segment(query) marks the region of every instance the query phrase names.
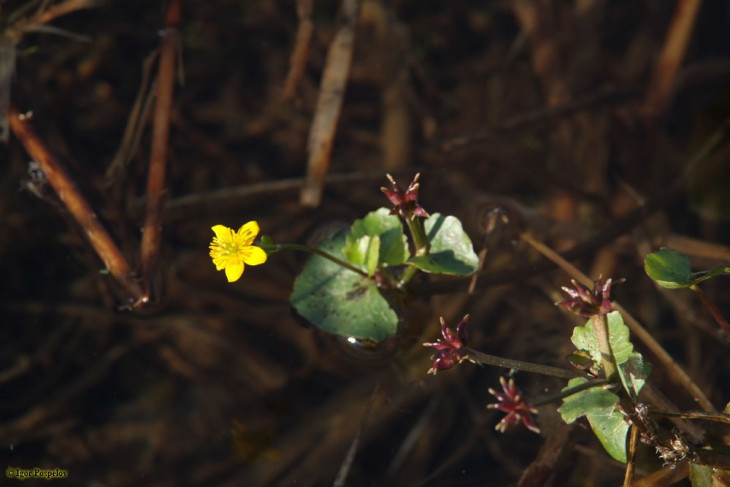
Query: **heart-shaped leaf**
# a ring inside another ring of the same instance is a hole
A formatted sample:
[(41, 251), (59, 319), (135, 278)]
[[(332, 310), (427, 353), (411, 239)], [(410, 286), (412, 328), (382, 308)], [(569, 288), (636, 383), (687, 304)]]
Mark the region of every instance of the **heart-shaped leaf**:
[[(297, 312), (317, 327), (327, 332), (343, 336), (376, 341), (381, 341), (397, 332), (398, 318), (373, 281), (318, 255), (314, 255), (309, 259), (302, 272), (296, 279), (290, 300)], [(343, 251), (347, 233), (342, 232), (320, 245), (321, 249), (340, 259), (345, 259)]]
[[(381, 208), (368, 214), (363, 218), (355, 221), (346, 240), (345, 253), (349, 259), (349, 255), (356, 255), (360, 253), (352, 250), (353, 246), (362, 246), (362, 237), (378, 237), (380, 242), (378, 252), (378, 263), (389, 266), (403, 265), (409, 257), (407, 242), (400, 219), (396, 216), (391, 214), (387, 208)], [(349, 261), (353, 263), (359, 262)]]
[(426, 236), (429, 242), (429, 251), (427, 255), (411, 257), (408, 262), (426, 272), (464, 276), (470, 275), (478, 270), (478, 257), (475, 253), (470, 238), (464, 231), (461, 222), (455, 217), (442, 215), (436, 212), (424, 221)]

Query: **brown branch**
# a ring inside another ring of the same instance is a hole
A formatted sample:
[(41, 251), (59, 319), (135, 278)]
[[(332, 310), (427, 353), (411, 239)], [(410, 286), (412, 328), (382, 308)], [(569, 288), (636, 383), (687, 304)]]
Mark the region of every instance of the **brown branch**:
[(346, 84), (350, 69), (355, 39), (355, 29), (361, 0), (342, 0), (341, 25), (330, 46), (324, 71), (316, 110), (310, 131), (308, 145), (309, 156), (306, 182), (300, 194), (301, 205), (316, 207), (320, 205), (325, 175), (328, 170), (335, 133), (341, 110)]
[(121, 142), (117, 151), (107, 169), (105, 177), (108, 186), (111, 186), (120, 179), (137, 151), (154, 101), (155, 83), (153, 68), (160, 52), (155, 51), (143, 60), (142, 79), (134, 103), (130, 112)]
[(79, 10), (99, 7), (104, 3), (100, 0), (68, 0), (54, 5), (47, 9), (36, 12), (36, 14), (26, 20), (24, 19), (15, 22), (8, 28), (4, 34), (5, 37), (13, 42), (18, 43), (26, 32), (31, 31), (38, 26), (47, 24), (59, 17), (64, 16)]
[(678, 71), (685, 57), (686, 51), (691, 37), (695, 22), (702, 0), (680, 0), (677, 4), (674, 16), (670, 25), (660, 57), (653, 71), (644, 107), (644, 115), (647, 122), (651, 123), (665, 111), (673, 95)]
[(129, 300), (133, 307), (139, 306), (149, 301), (149, 297), (133, 274), (127, 261), (109, 234), (99, 221), (97, 216), (76, 186), (74, 182), (36, 133), (25, 115), (19, 113), (16, 107), (11, 105), (9, 109), (10, 126), (12, 131), (25, 148), (28, 153), (40, 166), (54, 190), (84, 231), (92, 246), (104, 263), (109, 272), (119, 283), (128, 295)]
[(295, 45), (290, 58), (290, 67), (284, 85), (282, 96), (282, 100), (286, 101), (292, 98), (298, 84), (301, 79), (305, 69), (309, 53), (309, 47), (313, 33), (313, 23), (311, 18), (313, 7), (313, 0), (297, 0), (297, 13), (299, 20), (299, 24), (296, 36)]
[(634, 481), (633, 487), (652, 487), (664, 485), (667, 486), (672, 485), (686, 478), (689, 474), (689, 460), (682, 460), (680, 462), (666, 466), (640, 479)]
[(143, 281), (149, 286), (154, 267), (156, 263), (160, 245), (162, 221), (162, 210), (164, 195), (165, 177), (168, 154), (168, 145), (171, 109), (175, 77), (175, 61), (180, 44), (179, 26), (181, 19), (181, 0), (169, 0), (165, 21), (166, 25), (162, 40), (157, 88), (157, 98), (153, 122), (153, 133), (147, 189), (146, 219), (144, 224), (141, 248), (141, 266)]

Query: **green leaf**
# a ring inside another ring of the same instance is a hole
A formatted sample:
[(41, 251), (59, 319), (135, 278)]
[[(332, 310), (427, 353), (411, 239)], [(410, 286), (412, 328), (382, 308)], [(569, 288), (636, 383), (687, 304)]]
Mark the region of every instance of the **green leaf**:
[(367, 214), (364, 218), (355, 221), (346, 240), (345, 254), (349, 255), (352, 251), (349, 247), (362, 245), (358, 242), (365, 236), (378, 237), (380, 241), (378, 255), (378, 263), (391, 266), (404, 264), (409, 256), (407, 242), (400, 219), (396, 216), (391, 214), (387, 208), (381, 208)]
[[(568, 396), (563, 399), (563, 404), (557, 409), (563, 419), (567, 424), (571, 424), (577, 419), (586, 415), (588, 411), (610, 407), (617, 403), (620, 399), (615, 394), (601, 387), (593, 387)], [(570, 380), (567, 385), (561, 392), (565, 392), (575, 387), (588, 382), (588, 379), (581, 377), (577, 377)]]
[[(619, 311), (612, 311), (607, 316), (609, 331), (609, 340), (621, 381), (629, 396), (635, 399), (643, 386), (651, 371), (651, 367), (638, 352), (634, 352), (629, 329), (625, 324)], [(581, 327), (576, 327), (571, 340), (578, 350), (589, 354), (596, 363), (600, 363), (601, 357), (591, 320), (588, 320), (587, 324)]]
[[(314, 255), (309, 259), (302, 272), (296, 279), (290, 301), (300, 315), (322, 330), (342, 336), (381, 341), (394, 334), (397, 330), (398, 318), (372, 280), (364, 277), (318, 255)], [(341, 232), (325, 242), (319, 248), (339, 258), (344, 259), (343, 249), (347, 233)]]
[(583, 351), (579, 351), (570, 354), (566, 357), (569, 362), (576, 368), (585, 370), (595, 366), (595, 363), (587, 352)]
[(713, 467), (706, 465), (702, 465), (692, 462), (690, 465), (689, 479), (692, 487), (713, 487), (714, 484), (712, 479), (714, 471)]
[[(630, 332), (618, 311), (612, 311), (607, 316), (609, 332), (609, 342), (617, 364), (619, 365), (627, 360), (633, 351), (633, 345), (630, 341)], [(599, 364), (601, 363), (601, 355), (590, 318), (585, 325), (580, 327), (575, 327), (571, 340), (578, 350), (587, 352), (593, 361)]]
[(622, 414), (613, 406), (609, 408), (597, 409), (590, 412), (586, 415), (589, 422), (594, 433), (608, 454), (616, 460), (623, 463), (627, 463), (627, 447), (626, 442), (628, 433), (630, 426), (625, 420)]
[[(615, 406), (619, 401), (619, 396), (605, 389), (598, 387), (594, 387), (573, 394), (563, 399), (563, 403), (558, 410), (565, 422), (570, 424), (582, 416), (586, 416), (594, 433), (608, 453), (615, 459), (626, 464), (626, 439), (629, 427), (621, 414), (616, 410)], [(587, 382), (585, 378), (580, 377), (570, 380), (564, 391)]]
[(478, 257), (475, 253), (470, 238), (464, 231), (461, 222), (455, 217), (442, 215), (436, 212), (424, 221), (426, 236), (429, 242), (429, 253), (424, 256), (413, 257), (407, 262), (426, 272), (464, 276), (472, 275), (478, 268)]
[(730, 273), (730, 268), (722, 266), (718, 266), (710, 270), (692, 273), (689, 259), (685, 255), (670, 249), (663, 248), (658, 251), (648, 254), (645, 259), (644, 265), (646, 274), (659, 285), (666, 288), (673, 289), (686, 288), (718, 275)]
[(717, 266), (710, 270), (696, 272), (692, 274), (692, 280), (689, 285), (690, 286), (695, 285), (701, 282), (720, 275), (725, 274), (730, 274), (730, 268), (722, 266)]
[(380, 239), (376, 234), (375, 236), (365, 235), (356, 240), (349, 245), (345, 244), (344, 252), (347, 259), (350, 263), (363, 267), (371, 278), (377, 266), (379, 259), (379, 255), (381, 244)]
[(623, 385), (631, 398), (636, 401), (641, 390), (651, 372), (651, 365), (645, 361), (642, 355), (637, 352), (632, 352), (628, 359), (624, 362), (618, 365), (617, 369)]
[(660, 286), (668, 288), (678, 288), (685, 287), (686, 283), (691, 280), (691, 269), (689, 259), (684, 255), (680, 253), (663, 247), (661, 250), (648, 254), (645, 259), (644, 263), (645, 271), (650, 278), (657, 282)]
[(587, 325), (575, 327), (571, 337), (571, 341), (579, 352), (580, 351), (588, 353), (592, 361), (597, 364), (601, 364), (602, 362), (601, 354), (596, 341), (594, 332), (591, 321), (589, 319), (586, 324)]
[(628, 360), (633, 351), (633, 345), (630, 340), (630, 331), (623, 321), (622, 316), (619, 311), (611, 311), (607, 316), (609, 331), (609, 342), (617, 365), (622, 364)]

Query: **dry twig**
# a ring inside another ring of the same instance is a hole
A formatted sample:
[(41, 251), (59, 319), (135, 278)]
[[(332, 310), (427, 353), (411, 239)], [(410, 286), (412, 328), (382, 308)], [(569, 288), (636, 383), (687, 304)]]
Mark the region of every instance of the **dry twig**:
[(662, 52), (657, 63), (654, 68), (644, 108), (644, 114), (647, 121), (651, 122), (661, 115), (668, 105), (673, 95), (678, 71), (680, 66), (683, 62), (702, 0), (680, 0), (677, 4), (674, 17), (668, 31)]
[(28, 153), (40, 166), (54, 190), (84, 231), (91, 244), (104, 263), (109, 272), (120, 284), (128, 295), (129, 300), (133, 307), (141, 306), (149, 301), (149, 296), (134, 276), (128, 263), (118, 247), (104, 227), (100, 223), (96, 214), (76, 186), (74, 182), (36, 133), (28, 121), (28, 117), (18, 112), (17, 108), (11, 105), (9, 111), (10, 126), (12, 131), (23, 145)]
[(314, 27), (311, 17), (313, 8), (313, 0), (297, 0), (297, 13), (299, 20), (299, 24), (296, 36), (295, 45), (290, 58), (290, 67), (284, 85), (282, 96), (282, 100), (286, 101), (292, 98), (305, 69), (309, 53), (309, 47), (313, 33)]
[(355, 37), (355, 30), (360, 4), (360, 0), (342, 0), (341, 24), (329, 49), (315, 115), (310, 130), (308, 146), (309, 156), (306, 182), (300, 194), (300, 203), (306, 206), (315, 207), (320, 205), (325, 175), (329, 167), (330, 157), (336, 129), (336, 125), (339, 118), (347, 79), (350, 69)]
[(146, 213), (141, 248), (141, 269), (144, 282), (149, 285), (159, 252), (162, 221), (162, 208), (164, 196), (165, 176), (168, 153), (168, 145), (171, 109), (175, 77), (175, 61), (180, 45), (179, 25), (181, 20), (181, 0), (171, 0), (167, 9), (165, 22), (166, 26), (163, 34), (158, 77), (158, 89), (153, 126), (153, 134), (148, 179)]

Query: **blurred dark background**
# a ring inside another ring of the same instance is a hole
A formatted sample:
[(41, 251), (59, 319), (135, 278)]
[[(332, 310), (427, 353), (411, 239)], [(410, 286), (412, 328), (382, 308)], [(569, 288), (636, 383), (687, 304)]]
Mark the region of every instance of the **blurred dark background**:
[[(136, 311), (119, 310), (127, 301), (76, 224), (13, 135), (0, 148), (0, 457), (4, 466), (68, 469), (68, 484), (91, 486), (162, 485), (332, 486), (339, 471), (347, 471), (347, 486), (395, 485), (434, 486), (528, 485), (547, 445), (560, 453), (548, 468), (554, 485), (619, 485), (624, 467), (610, 459), (584, 425), (563, 426), (553, 406), (540, 409), (541, 436), (516, 427), (504, 434), (493, 431), (500, 414), (484, 408), (503, 370), (468, 364), (428, 377), (430, 351), (420, 343), (436, 339), (439, 315), (452, 324), (471, 313), (470, 345), (491, 354), (565, 367), (573, 320), (552, 306), (568, 276), (528, 265), (541, 259), (516, 238), (525, 229), (560, 251), (588, 241), (573, 262), (589, 274), (628, 278), (615, 294), (688, 371), (720, 410), (728, 400), (728, 345), (696, 298), (681, 291), (660, 293), (642, 271), (643, 255), (665, 244), (689, 255), (697, 268), (730, 263), (728, 138), (720, 130), (730, 114), (730, 8), (724, 0), (703, 1), (666, 103), (655, 113), (647, 113), (656, 64), (680, 2), (659, 0), (361, 1), (351, 68), (321, 206), (308, 209), (299, 204), (299, 189), (307, 168), (307, 141), (329, 46), (339, 26), (339, 1), (315, 0), (307, 65), (290, 99), (281, 98), (299, 22), (295, 0), (215, 0), (183, 3), (180, 81), (174, 91), (162, 248), (154, 278), (153, 303)], [(0, 72), (15, 69), (2, 86), (20, 111), (33, 111), (32, 125), (69, 172), (134, 268), (138, 263), (151, 133), (145, 117), (137, 140), (123, 138), (144, 79), (157, 75), (155, 63), (146, 73), (144, 63), (159, 47), (166, 3), (131, 0), (78, 10), (12, 37), (20, 24), (48, 4), (16, 1), (0, 2), (0, 21), (7, 41), (0, 48)], [(388, 171), (403, 185), (421, 171), (421, 202), (428, 211), (457, 215), (479, 251), (483, 248), (485, 215), (498, 206), (511, 220), (488, 244), (487, 260), (474, 294), (466, 293), (466, 283), (425, 278), (415, 283), (420, 291), (399, 307), (403, 327), (398, 336), (374, 348), (358, 345), (321, 333), (298, 318), (287, 303), (292, 284), (307, 257), (292, 253), (274, 254), (265, 265), (246, 269), (241, 281), (229, 285), (207, 256), (212, 224), (237, 227), (253, 219), (278, 242), (316, 242), (327, 232), (388, 203), (380, 192)], [(519, 373), (516, 379), (529, 398), (555, 392), (565, 384), (556, 379)], [(652, 379), (681, 409), (696, 407), (656, 363)], [(706, 284), (706, 291), (728, 313), (728, 289), (722, 277)], [(637, 477), (662, 468), (649, 452), (640, 463)], [(719, 133), (711, 154), (689, 163)], [(640, 207), (651, 208), (621, 227)], [(118, 163), (120, 150), (130, 155), (125, 164)]]

